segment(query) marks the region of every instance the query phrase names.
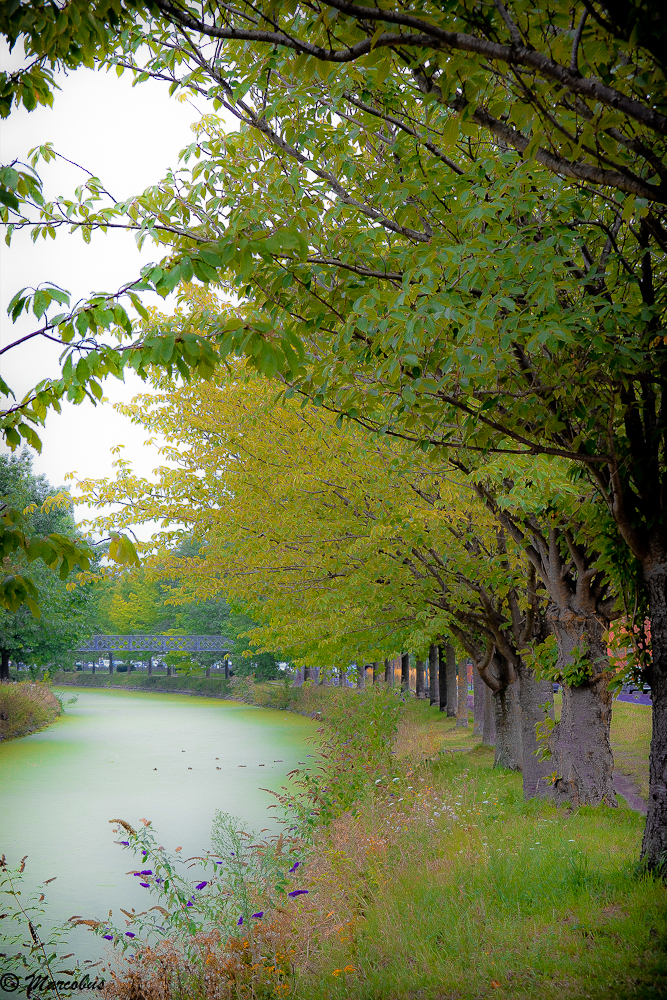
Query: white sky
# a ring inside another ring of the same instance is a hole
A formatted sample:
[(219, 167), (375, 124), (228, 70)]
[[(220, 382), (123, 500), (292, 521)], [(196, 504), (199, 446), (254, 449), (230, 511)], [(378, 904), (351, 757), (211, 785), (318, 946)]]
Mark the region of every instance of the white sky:
[[(132, 88), (130, 74), (99, 73), (83, 69), (66, 76), (60, 73), (53, 108), (38, 108), (29, 113), (23, 108), (13, 111), (10, 118), (0, 122), (0, 162), (5, 164), (17, 158), (27, 161), (29, 148), (52, 140), (56, 150), (99, 176), (106, 188), (119, 200), (138, 192), (161, 178), (169, 165), (176, 167), (179, 151), (193, 140), (190, 125), (200, 117), (195, 107), (168, 97), (168, 87), (151, 80)], [(138, 274), (140, 266), (159, 256), (159, 249), (148, 242), (140, 253), (130, 233), (95, 233), (87, 246), (80, 235), (61, 231), (55, 240), (32, 242), (28, 231), (14, 236), (10, 249), (0, 242), (0, 344), (4, 345), (34, 329), (34, 317), (22, 317), (14, 326), (5, 311), (11, 298), (19, 288), (50, 280), (71, 292), (73, 302), (93, 291), (112, 291)], [(110, 403), (94, 406), (87, 402), (78, 406), (64, 403), (62, 415), (51, 413), (39, 433), (43, 443), (42, 455), (34, 454), (34, 470), (45, 474), (54, 486), (63, 484), (66, 472), (76, 471), (81, 478), (112, 475), (112, 446), (125, 444), (123, 457), (132, 460), (136, 471), (147, 476), (159, 462), (155, 449), (142, 447), (148, 434), (112, 409), (111, 402), (127, 401), (146, 388), (137, 376), (127, 374), (125, 384), (110, 378), (102, 384)], [(0, 357), (1, 375), (19, 397), (45, 376), (58, 376), (58, 347), (38, 338)], [(47, 197), (69, 193), (85, 179), (81, 172), (59, 161), (39, 167)], [(165, 311), (171, 309), (170, 299), (143, 297)], [(17, 61), (4, 50), (0, 55), (3, 70)], [(87, 517), (86, 508), (79, 508), (78, 517)]]

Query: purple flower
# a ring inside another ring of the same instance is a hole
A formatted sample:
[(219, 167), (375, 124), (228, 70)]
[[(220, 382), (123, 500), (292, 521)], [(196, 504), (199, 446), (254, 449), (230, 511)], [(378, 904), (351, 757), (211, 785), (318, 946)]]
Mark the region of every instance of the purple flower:
[(149, 883), (145, 882), (139, 882), (140, 886), (145, 887), (149, 887)]
[(104, 939), (111, 940), (113, 940), (113, 935), (109, 934), (105, 934), (104, 936), (103, 934)]
[(130, 938), (134, 938), (136, 936), (134, 933), (130, 932), (126, 932), (126, 936)]
[(243, 917), (241, 916), (238, 921), (237, 924), (237, 926), (239, 926), (243, 925)]
[(194, 905), (192, 900), (188, 901), (187, 900), (186, 906), (190, 907)]
[(152, 871), (153, 870), (144, 870), (139, 873), (139, 874), (143, 876), (148, 876), (153, 874)]
[(304, 894), (308, 894), (309, 890), (295, 890), (287, 894), (290, 897), (295, 897)]
[(120, 844), (125, 846), (129, 846), (129, 842), (127, 841), (121, 841)]
[(300, 863), (298, 860), (289, 870), (289, 874), (295, 872), (298, 867), (299, 867)]
[(264, 915), (264, 911), (260, 911), (251, 915), (252, 918), (261, 919)]
[(203, 889), (208, 883), (205, 881), (203, 881), (196, 886), (196, 889), (199, 890)]

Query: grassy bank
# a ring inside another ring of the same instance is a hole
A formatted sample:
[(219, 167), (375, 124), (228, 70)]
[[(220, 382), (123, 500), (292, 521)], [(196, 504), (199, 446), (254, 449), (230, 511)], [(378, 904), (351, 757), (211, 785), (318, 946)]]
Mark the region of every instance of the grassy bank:
[(294, 687), (279, 680), (254, 684), (253, 679), (233, 677), (228, 681), (223, 678), (192, 675), (149, 675), (138, 672), (115, 674), (106, 673), (58, 672), (53, 679), (55, 686), (72, 686), (86, 688), (106, 688), (154, 692), (168, 692), (237, 700), (263, 707), (293, 711), (311, 715), (316, 713), (333, 699), (346, 696), (351, 693), (349, 689), (345, 690), (309, 684), (304, 688)]
[(40, 683), (21, 682), (23, 683), (0, 683), (0, 741), (27, 735), (52, 723), (61, 711), (61, 705), (48, 686)]
[[(413, 700), (399, 706), (399, 729), (390, 739), (381, 719), (382, 694), (312, 690), (299, 693), (300, 702), (318, 702), (325, 719), (323, 748), (311, 771), (302, 773), (301, 817), (318, 816), (313, 834), (291, 848), (300, 865), (290, 869), (288, 888), (300, 890), (297, 898), (272, 899), (250, 886), (254, 919), (232, 929), (192, 937), (183, 929), (155, 952), (138, 952), (106, 992), (119, 1000), (220, 1000), (231, 997), (379, 1000), (475, 1000), (487, 996), (541, 1000), (667, 997), (667, 889), (637, 865), (644, 818), (626, 808), (558, 809), (544, 801), (523, 802), (520, 775), (493, 768), (493, 752), (439, 712)], [(646, 716), (631, 714), (621, 704), (615, 738), (630, 743), (638, 761), (646, 740)], [(279, 853), (282, 847), (275, 844), (260, 850)]]

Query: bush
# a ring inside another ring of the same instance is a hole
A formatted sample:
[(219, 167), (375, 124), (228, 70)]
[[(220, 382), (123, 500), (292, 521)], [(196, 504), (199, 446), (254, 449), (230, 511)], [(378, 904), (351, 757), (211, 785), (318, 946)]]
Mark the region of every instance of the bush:
[(0, 740), (14, 738), (26, 735), (51, 723), (61, 713), (61, 704), (45, 684), (25, 682), (0, 684)]

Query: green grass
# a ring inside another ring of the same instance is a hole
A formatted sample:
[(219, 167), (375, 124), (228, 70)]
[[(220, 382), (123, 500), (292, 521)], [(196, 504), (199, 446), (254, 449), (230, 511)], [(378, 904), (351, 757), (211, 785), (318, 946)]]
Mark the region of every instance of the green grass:
[[(393, 787), (403, 802), (389, 813), (387, 792), (370, 796), (353, 819), (348, 818), (321, 838), (320, 848), (323, 870), (335, 863), (338, 879), (335, 895), (324, 878), (318, 891), (320, 912), (331, 906), (346, 933), (328, 935), (297, 979), (295, 995), (300, 1000), (346, 997), (366, 1000), (411, 997), (466, 1000), (486, 996), (513, 998), (618, 998), (667, 996), (667, 892), (662, 884), (639, 872), (636, 866), (644, 818), (625, 808), (563, 811), (541, 801), (523, 802), (520, 775), (492, 770), (492, 750), (479, 746), (465, 753), (444, 753), (438, 762), (412, 763)], [(460, 739), (449, 721), (442, 723), (446, 743)], [(365, 852), (358, 845), (375, 845)]]
[(633, 777), (639, 787), (640, 793), (646, 800), (648, 797), (649, 755), (652, 727), (652, 713), (649, 707), (624, 702), (614, 701), (611, 731), (611, 739), (615, 765), (624, 773)]
[(39, 683), (21, 682), (23, 683), (0, 683), (0, 741), (27, 735), (52, 723), (61, 711), (60, 703), (47, 686)]

